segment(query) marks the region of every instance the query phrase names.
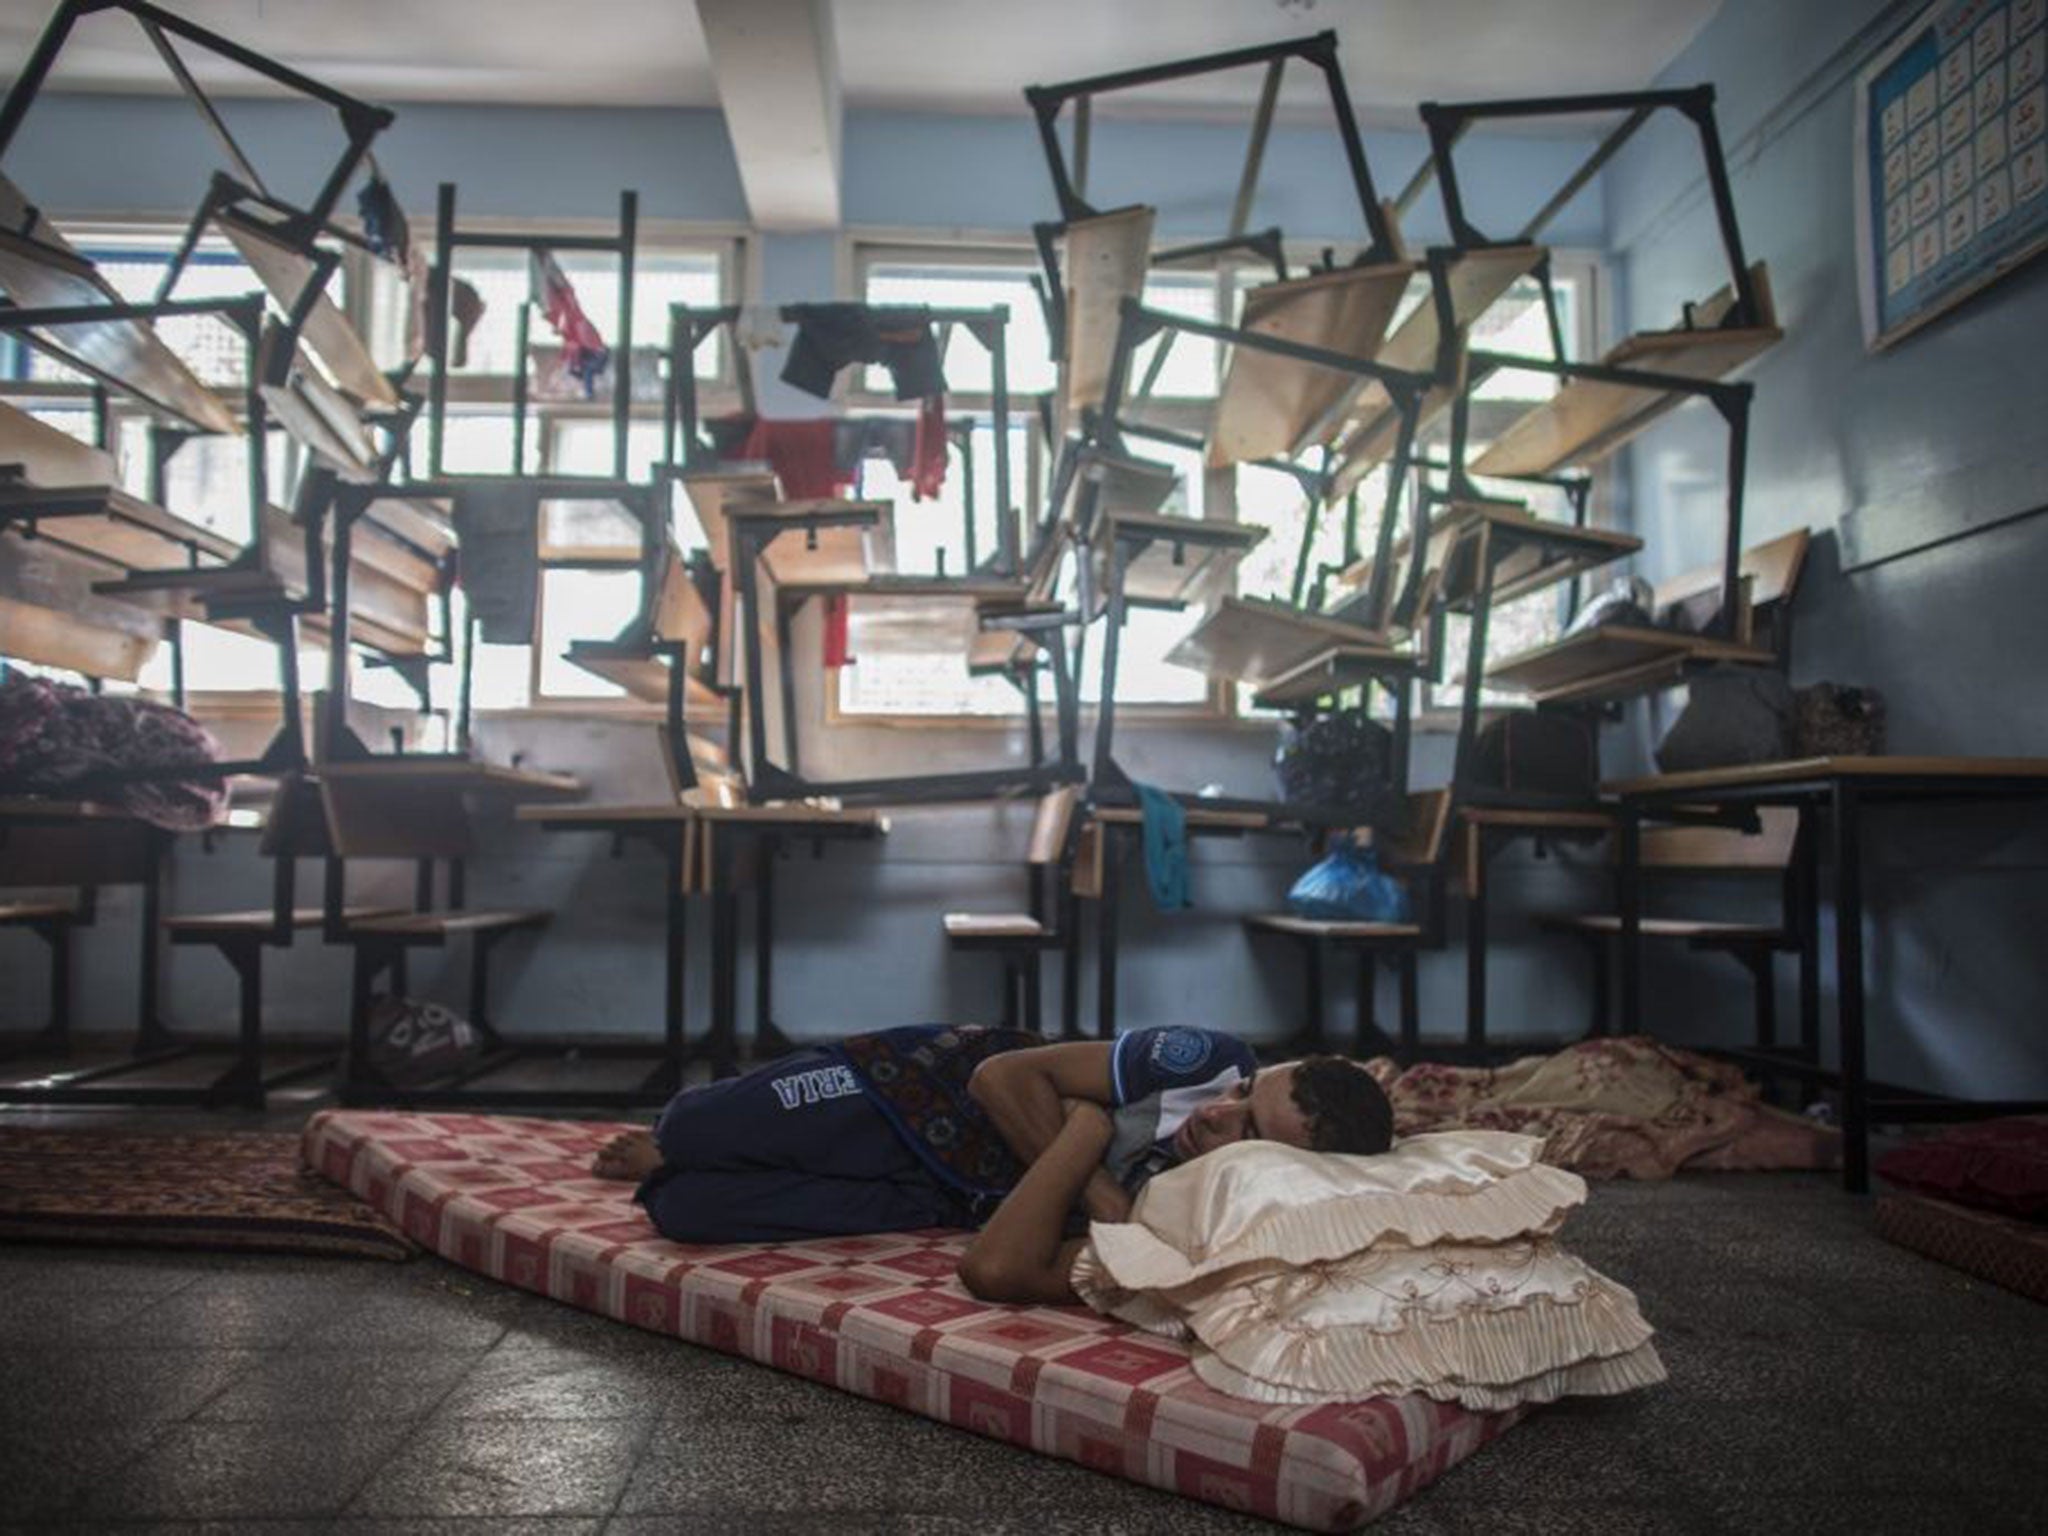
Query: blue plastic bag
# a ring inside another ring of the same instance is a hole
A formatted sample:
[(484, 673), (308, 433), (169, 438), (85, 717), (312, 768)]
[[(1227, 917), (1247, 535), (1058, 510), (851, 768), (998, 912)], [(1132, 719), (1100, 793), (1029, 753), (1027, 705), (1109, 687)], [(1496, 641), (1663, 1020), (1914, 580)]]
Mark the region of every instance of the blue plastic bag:
[(1317, 920), (1401, 923), (1409, 921), (1411, 909), (1408, 892), (1403, 882), (1379, 869), (1376, 852), (1347, 839), (1340, 839), (1329, 854), (1301, 875), (1288, 893), (1287, 904), (1296, 915)]

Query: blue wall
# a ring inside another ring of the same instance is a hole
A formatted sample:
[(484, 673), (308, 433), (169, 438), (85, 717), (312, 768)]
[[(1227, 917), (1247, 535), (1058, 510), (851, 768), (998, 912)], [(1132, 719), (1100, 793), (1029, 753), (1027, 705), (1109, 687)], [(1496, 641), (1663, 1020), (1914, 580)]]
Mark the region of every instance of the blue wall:
[[(1818, 537), (1796, 604), (1794, 683), (1826, 679), (1877, 686), (1888, 699), (1891, 749), (1899, 753), (2048, 754), (2048, 707), (2039, 676), (2048, 648), (2048, 519), (2003, 520), (2047, 505), (2048, 262), (2038, 262), (1881, 355), (1865, 352), (1857, 307), (1851, 182), (1853, 77), (1876, 47), (1921, 7), (1855, 0), (1814, 7), (1730, 0), (1661, 83), (1713, 82), (1748, 252), (1769, 263), (1786, 341), (1757, 361), (1744, 540), (1753, 543), (1804, 524)], [(2038, 814), (1893, 811), (1870, 849), (1873, 1069), (1985, 1096), (2048, 1092), (2048, 1037), (2038, 1028), (2048, 989), (2038, 947), (2048, 911), (2042, 838), (2024, 829)], [(1673, 324), (1679, 304), (1726, 279), (1695, 160), (1680, 134), (1666, 132), (1619, 157), (1606, 177), (1609, 242), (1632, 328)], [(1712, 411), (1692, 404), (1638, 442), (1627, 455), (1628, 491), (1646, 575), (1662, 576), (1717, 558), (1725, 437)], [(1701, 1005), (1689, 988), (1658, 988), (1679, 1023), (1725, 1031), (1726, 1013)], [(1616, 747), (1631, 764), (1645, 763), (1652, 732), (1640, 710)], [(1969, 537), (1857, 569), (1859, 550), (1897, 551), (1970, 527)]]

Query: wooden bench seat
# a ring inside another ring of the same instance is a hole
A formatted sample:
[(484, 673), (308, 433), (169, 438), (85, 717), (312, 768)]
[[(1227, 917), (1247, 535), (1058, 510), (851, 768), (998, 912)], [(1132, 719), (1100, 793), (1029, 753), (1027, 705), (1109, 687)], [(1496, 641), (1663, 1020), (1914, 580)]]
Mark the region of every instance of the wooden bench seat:
[(350, 935), (370, 935), (396, 943), (434, 945), (442, 943), (453, 933), (493, 933), (546, 926), (553, 914), (542, 909), (503, 909), (499, 910), (460, 910), (425, 913), (402, 913), (368, 918), (348, 925)]
[(1246, 926), (1269, 931), (1317, 938), (1356, 939), (1419, 937), (1423, 931), (1420, 924), (1317, 919), (1288, 914), (1261, 914), (1246, 919)]
[[(1644, 829), (1639, 842), (1639, 866), (1644, 875), (1669, 872), (1701, 876), (1747, 872), (1777, 874), (1781, 885), (1781, 919), (1768, 924), (1679, 915), (1639, 916), (1639, 931), (1645, 939), (1682, 943), (1694, 951), (1726, 954), (1749, 973), (1753, 986), (1756, 1040), (1760, 1048), (1775, 1047), (1776, 1013), (1774, 957), (1782, 952), (1801, 955), (1801, 1039), (1810, 1043), (1815, 1038), (1817, 1002), (1806, 979), (1812, 972), (1812, 957), (1795, 921), (1796, 862), (1802, 835), (1799, 811), (1790, 807), (1763, 807), (1754, 833), (1721, 826), (1684, 824)], [(1537, 921), (1547, 931), (1572, 935), (1585, 945), (1591, 968), (1592, 996), (1591, 1034), (1603, 1034), (1608, 1029), (1610, 974), (1623, 926), (1617, 912), (1543, 914)]]
[(941, 923), (951, 947), (995, 952), (1001, 955), (1005, 969), (1002, 1018), (1006, 1025), (1035, 1030), (1041, 1025), (1041, 956), (1046, 950), (1067, 950), (1075, 919), (1072, 891), (1062, 877), (1075, 862), (1080, 791), (1076, 785), (1062, 785), (1039, 799), (1026, 849), (1030, 912), (944, 913)]
[(76, 921), (80, 914), (75, 904), (59, 901), (13, 901), (0, 903), (0, 925), (19, 926), (50, 922)]
[(947, 937), (957, 942), (995, 941), (999, 942), (1044, 941), (1053, 937), (1041, 920), (1025, 913), (1005, 913), (985, 914), (956, 912), (944, 914), (942, 921)]
[[(1789, 949), (1797, 942), (1783, 926), (1695, 919), (1643, 917), (1639, 922), (1640, 931), (1647, 937), (1689, 940), (1708, 945), (1760, 942)], [(1605, 935), (1618, 935), (1622, 928), (1619, 914), (1576, 914), (1567, 916), (1546, 916), (1540, 919), (1543, 926), (1559, 931), (1575, 931)]]
[[(1408, 793), (1403, 831), (1376, 840), (1382, 868), (1406, 881), (1416, 921), (1400, 922), (1308, 918), (1289, 911), (1254, 914), (1243, 919), (1248, 934), (1276, 936), (1294, 943), (1305, 971), (1305, 1014), (1302, 1027), (1289, 1042), (1290, 1049), (1325, 1050), (1325, 963), (1328, 950), (1349, 950), (1356, 956), (1357, 1052), (1390, 1051), (1405, 1063), (1418, 1058), (1420, 1033), (1418, 952), (1442, 944), (1442, 884), (1452, 838), (1452, 798), (1447, 788)], [(1378, 1025), (1374, 999), (1377, 957), (1383, 952), (1393, 958), (1399, 987), (1398, 1040), (1390, 1040)]]
[[(274, 931), (278, 925), (278, 915), (270, 909), (252, 909), (240, 911), (176, 916), (165, 920), (164, 927), (176, 943), (206, 942), (218, 938)], [(321, 928), (325, 915), (322, 908), (297, 908), (286, 914), (285, 927), (295, 932)], [(354, 907), (342, 910), (343, 921), (350, 924), (399, 915), (398, 908)]]

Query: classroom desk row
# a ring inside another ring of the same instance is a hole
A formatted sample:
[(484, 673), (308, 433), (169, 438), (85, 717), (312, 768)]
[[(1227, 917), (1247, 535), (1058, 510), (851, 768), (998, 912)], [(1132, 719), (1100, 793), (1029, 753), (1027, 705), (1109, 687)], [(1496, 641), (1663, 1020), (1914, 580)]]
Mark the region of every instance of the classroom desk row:
[[(1631, 1033), (1642, 1029), (1641, 829), (1646, 822), (1741, 813), (1760, 805), (1792, 805), (1826, 827), (1835, 924), (1836, 1066), (1826, 1066), (1811, 1035), (1799, 1047), (1750, 1053), (1758, 1067), (1789, 1073), (1842, 1095), (1846, 1186), (1867, 1188), (1867, 1135), (1871, 1120), (1924, 1121), (2042, 1109), (2038, 1101), (1962, 1102), (1870, 1081), (1867, 1072), (1861, 849), (1866, 809), (1903, 803), (2048, 800), (2048, 759), (1950, 758), (1824, 758), (1619, 781), (1603, 786), (1604, 805), (1579, 814), (1468, 806), (1468, 1033), (1484, 1041), (1486, 864), (1494, 849), (1516, 836), (1593, 835), (1611, 824), (1617, 831), (1622, 1026)], [(562, 777), (453, 761), (385, 761), (327, 768), (326, 799), (336, 852), (343, 857), (444, 857), (458, 862), (450, 891), (459, 906), (459, 861), (473, 849), (463, 808), (478, 795), (516, 801), (518, 820), (544, 828), (645, 839), (661, 850), (666, 912), (663, 1051), (677, 1070), (688, 1053), (682, 1007), (687, 899), (711, 901), (711, 1021), (699, 1049), (718, 1073), (733, 1070), (741, 1053), (736, 1004), (742, 894), (755, 898), (755, 1055), (772, 1055), (789, 1044), (773, 1018), (774, 870), (776, 848), (785, 841), (874, 839), (887, 834), (888, 820), (879, 812), (795, 805), (714, 807), (574, 804), (583, 787)], [(139, 1049), (169, 1040), (154, 1014), (158, 877), (168, 836), (101, 807), (36, 801), (0, 801), (0, 861), (15, 863), (33, 853), (36, 868), (67, 871), (67, 879), (15, 883), (141, 883), (144, 889)], [(1091, 813), (1095, 839), (1062, 894), (1070, 946), (1082, 936), (1074, 901), (1095, 899), (1099, 1035), (1116, 1032), (1120, 869), (1142, 832), (1135, 808), (1101, 806)], [(1259, 812), (1189, 807), (1191, 838), (1300, 831)], [(1078, 1035), (1078, 955), (1068, 954), (1061, 1033)]]
[(755, 1021), (752, 1053), (763, 1058), (785, 1052), (791, 1044), (773, 1019), (774, 865), (779, 843), (793, 837), (820, 840), (870, 840), (887, 834), (888, 818), (873, 810), (791, 805), (689, 807), (677, 804), (652, 805), (524, 805), (515, 812), (518, 819), (554, 831), (596, 833), (651, 842), (661, 851), (664, 888), (664, 1038), (675, 1060), (687, 1054), (683, 996), (688, 897), (699, 894), (711, 901), (711, 1021), (702, 1049), (717, 1076), (735, 1071), (739, 1055), (737, 1008), (738, 932), (741, 891), (749, 882), (755, 902)]

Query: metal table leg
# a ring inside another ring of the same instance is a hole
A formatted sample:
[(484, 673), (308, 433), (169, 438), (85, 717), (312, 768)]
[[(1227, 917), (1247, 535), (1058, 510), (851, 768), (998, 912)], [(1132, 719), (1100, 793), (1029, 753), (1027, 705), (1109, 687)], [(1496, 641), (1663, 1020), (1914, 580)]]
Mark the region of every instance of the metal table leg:
[(1466, 1042), (1475, 1053), (1483, 1052), (1487, 1041), (1488, 870), (1492, 849), (1487, 828), (1482, 825), (1473, 825), (1474, 856), (1471, 868), (1471, 889), (1468, 894)]
[(755, 914), (755, 1024), (751, 1055), (755, 1061), (764, 1061), (789, 1053), (793, 1044), (774, 1023), (772, 993), (774, 934), (773, 881), (779, 838), (762, 832), (754, 837), (756, 893)]
[(1861, 1194), (1868, 1190), (1868, 1136), (1860, 859), (1859, 794), (1852, 784), (1838, 779), (1832, 790), (1830, 816), (1835, 882), (1837, 996), (1843, 1143), (1843, 1180), (1846, 1191)]
[(1642, 948), (1640, 889), (1640, 852), (1641, 820), (1639, 808), (1625, 801), (1619, 808), (1619, 849), (1616, 869), (1619, 934), (1622, 1030), (1627, 1035), (1642, 1033), (1641, 996)]
[(714, 1077), (729, 1077), (737, 1072), (736, 984), (737, 956), (737, 898), (732, 888), (732, 838), (721, 831), (715, 834), (707, 827), (711, 839), (708, 854), (712, 907), (712, 977), (711, 1022), (705, 1045)]
[(1098, 949), (1098, 988), (1097, 1039), (1113, 1039), (1117, 1032), (1117, 940), (1120, 876), (1124, 845), (1120, 831), (1112, 823), (1099, 823), (1103, 845), (1102, 889), (1098, 900), (1097, 923)]

